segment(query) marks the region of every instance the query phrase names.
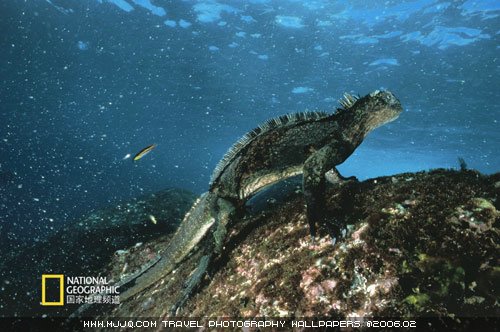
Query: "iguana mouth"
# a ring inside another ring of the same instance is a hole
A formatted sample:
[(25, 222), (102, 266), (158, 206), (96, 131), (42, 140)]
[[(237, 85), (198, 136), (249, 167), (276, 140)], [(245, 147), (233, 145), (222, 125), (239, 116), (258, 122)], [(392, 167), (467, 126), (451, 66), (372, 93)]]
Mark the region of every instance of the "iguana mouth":
[(399, 100), (395, 97), (393, 93), (389, 91), (385, 91), (386, 95), (385, 94), (385, 98), (389, 105), (390, 106), (394, 108), (401, 108), (402, 110), (402, 106)]

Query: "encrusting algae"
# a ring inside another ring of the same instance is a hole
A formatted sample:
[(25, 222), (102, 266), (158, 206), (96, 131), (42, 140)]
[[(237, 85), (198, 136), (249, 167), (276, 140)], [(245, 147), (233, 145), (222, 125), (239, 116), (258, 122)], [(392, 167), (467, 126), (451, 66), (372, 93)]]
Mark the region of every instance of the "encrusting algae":
[[(327, 188), (327, 217), (341, 222), (344, 226), (346, 235), (333, 246), (329, 235), (324, 234), (312, 245), (309, 240), (307, 225), (304, 221), (302, 196), (293, 192), (283, 201), (253, 215), (247, 215), (230, 227), (222, 252), (209, 267), (211, 277), (203, 280), (200, 291), (187, 302), (183, 314), (195, 317), (309, 317), (314, 316), (338, 318), (358, 316), (412, 317), (431, 316), (447, 317), (498, 316), (498, 287), (500, 276), (498, 262), (499, 229), (498, 188), (494, 186), (500, 179), (500, 174), (485, 176), (473, 171), (436, 170), (431, 172), (409, 173), (334, 186)], [(109, 316), (134, 316), (167, 317), (168, 310), (184, 287), (184, 283), (195, 269), (202, 253), (196, 250), (174, 272), (134, 298), (110, 312)], [(141, 254), (127, 256), (129, 262), (139, 258)], [(115, 264), (124, 264), (115, 260)]]

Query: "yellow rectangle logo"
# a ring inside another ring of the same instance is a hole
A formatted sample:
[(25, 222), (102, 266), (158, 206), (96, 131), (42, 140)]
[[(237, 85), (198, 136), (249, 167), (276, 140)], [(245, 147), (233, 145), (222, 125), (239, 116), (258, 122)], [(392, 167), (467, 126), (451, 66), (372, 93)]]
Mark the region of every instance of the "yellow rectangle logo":
[[(63, 306), (64, 304), (64, 275), (62, 274), (45, 274), (43, 275), (42, 276), (42, 298), (41, 305), (46, 306)], [(59, 279), (59, 301), (50, 301), (50, 302), (46, 300), (46, 280), (49, 279)]]

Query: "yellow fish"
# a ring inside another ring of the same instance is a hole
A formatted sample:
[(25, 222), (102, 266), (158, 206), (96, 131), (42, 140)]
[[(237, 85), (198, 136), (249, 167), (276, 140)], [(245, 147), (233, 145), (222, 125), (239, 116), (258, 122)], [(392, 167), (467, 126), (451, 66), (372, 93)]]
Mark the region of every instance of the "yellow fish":
[(156, 147), (156, 144), (153, 144), (146, 147), (141, 150), (133, 157), (133, 161), (136, 161), (140, 159), (150, 152), (151, 151)]
[(149, 219), (150, 219), (152, 223), (156, 225), (157, 224), (157, 220), (156, 219), (153, 215), (149, 215)]

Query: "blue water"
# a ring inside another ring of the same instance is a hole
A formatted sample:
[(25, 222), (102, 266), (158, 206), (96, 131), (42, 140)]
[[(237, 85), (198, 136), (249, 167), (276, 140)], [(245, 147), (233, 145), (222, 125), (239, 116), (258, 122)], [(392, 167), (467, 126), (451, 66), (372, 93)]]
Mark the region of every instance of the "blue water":
[[(356, 175), (359, 179), (402, 172), (458, 167), (457, 157), (464, 158), (469, 167), (487, 173), (500, 171), (499, 137), (500, 93), (499, 62), (500, 2), (495, 0), (441, 1), (434, 0), (390, 1), (272, 1), (46, 0), (0, 2), (0, 240), (3, 244), (23, 239), (35, 240), (86, 213), (122, 200), (174, 186), (201, 193), (207, 189), (211, 172), (218, 161), (235, 140), (264, 120), (284, 113), (308, 110), (334, 110), (343, 92), (365, 94), (380, 87), (390, 89), (402, 101), (405, 111), (398, 120), (373, 132), (355, 153), (340, 169), (344, 175)], [(158, 147), (137, 163), (122, 158), (154, 143)]]

